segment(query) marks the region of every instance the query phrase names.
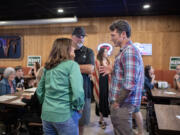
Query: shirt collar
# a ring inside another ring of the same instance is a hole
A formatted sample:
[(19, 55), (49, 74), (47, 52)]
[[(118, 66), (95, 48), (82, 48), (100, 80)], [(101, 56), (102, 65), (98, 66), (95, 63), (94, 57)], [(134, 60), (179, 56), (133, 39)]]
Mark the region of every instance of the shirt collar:
[(83, 51), (84, 49), (84, 45), (81, 46), (81, 47), (75, 50), (76, 51)]
[(83, 45), (84, 44), (79, 44), (78, 46), (79, 50)]
[(132, 45), (132, 41), (130, 39), (125, 45), (125, 47), (124, 45), (121, 49), (120, 47), (120, 52), (122, 52), (128, 45)]

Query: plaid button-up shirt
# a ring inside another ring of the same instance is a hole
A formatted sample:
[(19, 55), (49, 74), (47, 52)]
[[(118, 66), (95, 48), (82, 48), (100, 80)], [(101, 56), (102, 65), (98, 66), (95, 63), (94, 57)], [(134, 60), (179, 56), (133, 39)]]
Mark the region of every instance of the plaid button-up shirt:
[(125, 100), (125, 103), (130, 104), (137, 106), (140, 105), (141, 100), (141, 96), (143, 88), (144, 82), (144, 70), (143, 61), (140, 53), (138, 49), (133, 45), (131, 41), (129, 41), (120, 51), (115, 60), (113, 72), (112, 74), (111, 85), (109, 93), (109, 98), (110, 102), (115, 101), (117, 101), (118, 98), (121, 93), (122, 90), (130, 90), (130, 92), (128, 96)]

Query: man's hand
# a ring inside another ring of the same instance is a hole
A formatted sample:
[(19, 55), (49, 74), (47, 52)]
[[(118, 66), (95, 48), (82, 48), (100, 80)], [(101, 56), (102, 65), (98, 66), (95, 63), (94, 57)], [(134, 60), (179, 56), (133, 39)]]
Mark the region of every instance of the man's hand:
[(117, 102), (115, 102), (112, 104), (111, 105), (113, 109), (118, 109), (119, 108), (119, 104)]
[(112, 66), (110, 65), (106, 66), (100, 66), (99, 68), (99, 72), (104, 74), (102, 75), (104, 76), (108, 74), (111, 74), (112, 70)]
[(88, 64), (82, 64), (84, 65), (80, 65), (81, 74), (82, 73), (89, 74), (93, 73), (94, 69), (94, 65)]

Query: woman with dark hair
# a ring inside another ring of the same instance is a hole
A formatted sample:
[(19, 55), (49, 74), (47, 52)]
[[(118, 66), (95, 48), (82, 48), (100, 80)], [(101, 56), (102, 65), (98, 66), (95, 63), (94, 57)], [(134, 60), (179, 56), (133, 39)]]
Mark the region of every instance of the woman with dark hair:
[(60, 38), (55, 40), (47, 62), (45, 63), (44, 72), (42, 77), (38, 85), (36, 92), (39, 100), (42, 105), (42, 112), (41, 116), (43, 125), (43, 130), (46, 135), (54, 135), (58, 134), (67, 135), (79, 135), (78, 124), (79, 118), (81, 117), (79, 111), (80, 113), (82, 109), (84, 104), (84, 97), (83, 82), (81, 72), (78, 64), (72, 60), (71, 60), (74, 55), (74, 49), (71, 45), (72, 43), (71, 39), (65, 38)]
[(36, 77), (37, 75), (37, 73), (40, 68), (40, 66), (39, 62), (35, 62), (33, 66), (34, 67), (30, 69), (29, 74)]
[(145, 76), (144, 89), (146, 93), (147, 91), (153, 89), (154, 87), (154, 85), (156, 81), (155, 80), (155, 76), (153, 67), (151, 65), (147, 65), (146, 67), (145, 65)]
[(97, 57), (95, 70), (95, 73), (98, 73), (93, 76), (97, 76), (94, 78), (99, 78), (93, 83), (97, 83), (98, 84), (94, 86), (98, 86), (98, 88), (96, 88), (99, 96), (96, 95), (95, 97), (96, 103), (96, 114), (101, 117), (100, 118), (99, 123), (102, 129), (105, 129), (106, 127), (106, 122), (105, 122), (103, 117), (108, 117), (108, 116), (110, 113), (108, 99), (109, 84), (108, 86), (109, 80), (109, 76), (107, 75), (103, 76), (105, 75), (101, 74), (98, 72), (99, 66), (106, 66), (110, 64), (110, 62), (108, 58), (107, 49), (105, 48), (100, 48), (99, 53), (98, 51)]

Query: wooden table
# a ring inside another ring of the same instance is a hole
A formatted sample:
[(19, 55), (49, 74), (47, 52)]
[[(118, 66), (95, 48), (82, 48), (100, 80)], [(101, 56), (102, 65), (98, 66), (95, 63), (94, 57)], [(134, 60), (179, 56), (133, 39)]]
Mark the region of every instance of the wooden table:
[(160, 89), (154, 88), (156, 89), (151, 90), (152, 96), (155, 98), (167, 98), (176, 99), (180, 99), (180, 92), (172, 88), (168, 89)]
[[(31, 89), (27, 89), (23, 91), (17, 92), (13, 94), (11, 94), (0, 96), (0, 99), (2, 99), (3, 96), (9, 96), (10, 97), (11, 96), (15, 98), (13, 98), (8, 100), (2, 101), (0, 100), (0, 105), (2, 106), (17, 107), (23, 107), (27, 104), (23, 102), (22, 103), (21, 99), (23, 95), (33, 95), (35, 91), (31, 90), (32, 88)], [(35, 89), (34, 87), (33, 89)], [(16, 102), (17, 101), (19, 102)]]
[(159, 130), (164, 132), (164, 134), (173, 134), (180, 135), (180, 119), (177, 118), (177, 116), (180, 116), (180, 106), (174, 105), (165, 105), (155, 104), (154, 107), (157, 120), (158, 126), (158, 128)]
[(158, 104), (176, 104), (180, 103), (180, 92), (172, 88), (168, 89), (158, 89), (156, 88), (151, 90), (152, 102)]
[[(7, 134), (13, 134), (11, 133), (18, 134), (19, 130), (19, 127), (21, 127), (22, 115), (24, 116), (27, 111), (26, 103), (22, 102), (21, 99), (23, 95), (33, 95), (35, 91), (36, 88), (27, 89), (26, 90), (17, 92), (13, 94), (11, 94), (0, 96), (0, 109), (1, 107), (0, 114), (0, 119), (5, 125)], [(7, 99), (10, 97), (12, 97), (11, 99)], [(12, 130), (12, 124), (14, 128)], [(4, 100), (5, 99), (7, 100)]]

